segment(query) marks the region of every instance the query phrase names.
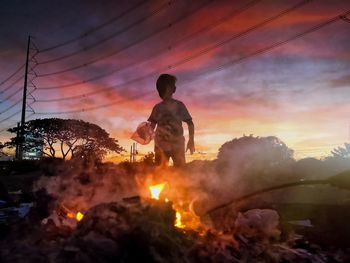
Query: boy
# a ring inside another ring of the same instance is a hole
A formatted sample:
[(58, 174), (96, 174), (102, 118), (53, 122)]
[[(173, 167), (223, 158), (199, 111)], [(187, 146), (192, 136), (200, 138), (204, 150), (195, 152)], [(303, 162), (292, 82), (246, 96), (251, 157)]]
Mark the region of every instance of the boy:
[(194, 142), (194, 125), (191, 117), (185, 105), (180, 100), (175, 100), (172, 96), (176, 89), (175, 83), (177, 79), (176, 77), (168, 74), (161, 74), (156, 83), (157, 90), (162, 101), (154, 106), (151, 114), (148, 120), (150, 122), (153, 129), (157, 126), (155, 134), (155, 159), (156, 165), (166, 165), (171, 157), (175, 167), (182, 167), (185, 163), (185, 139), (183, 135), (182, 121), (187, 122), (189, 133), (189, 139), (186, 150), (190, 150), (191, 155), (195, 151)]

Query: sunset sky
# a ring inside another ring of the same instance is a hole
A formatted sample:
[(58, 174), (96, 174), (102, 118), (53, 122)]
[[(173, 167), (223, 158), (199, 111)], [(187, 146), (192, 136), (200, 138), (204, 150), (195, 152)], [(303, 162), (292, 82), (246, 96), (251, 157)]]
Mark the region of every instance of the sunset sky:
[[(328, 155), (332, 149), (350, 140), (350, 0), (293, 1), (265, 0), (212, 0), (190, 1), (186, 0), (154, 1), (134, 0), (130, 1), (54, 0), (3, 0), (0, 12), (0, 140), (5, 141), (11, 135), (4, 130), (20, 120), (24, 67), (28, 35), (32, 35), (30, 66), (33, 72), (29, 77), (36, 88), (29, 84), (28, 106), (27, 119), (55, 117), (82, 119), (99, 125), (120, 141), (121, 145), (129, 151), (132, 142), (129, 138), (139, 123), (147, 120), (154, 104), (160, 101), (155, 88), (155, 82), (161, 72), (173, 74), (178, 77), (176, 98), (184, 102), (192, 115), (196, 129), (195, 133), (196, 153), (191, 159), (211, 159), (216, 157), (218, 149), (224, 142), (243, 135), (268, 136), (273, 135), (278, 137), (294, 150), (296, 159), (308, 156), (319, 157)], [(139, 146), (139, 151), (144, 154), (153, 149), (152, 143), (146, 146)], [(341, 19), (342, 14), (348, 16)]]

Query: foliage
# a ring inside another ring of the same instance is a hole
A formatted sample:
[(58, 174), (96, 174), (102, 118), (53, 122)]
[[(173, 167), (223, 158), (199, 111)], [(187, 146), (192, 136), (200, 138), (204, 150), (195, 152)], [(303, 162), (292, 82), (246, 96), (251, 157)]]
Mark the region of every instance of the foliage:
[(350, 143), (344, 143), (344, 147), (338, 147), (332, 150), (331, 152), (334, 158), (350, 158)]
[(143, 162), (148, 165), (154, 165), (154, 157), (155, 157), (153, 152), (149, 152), (142, 158), (142, 162)]
[(333, 173), (341, 172), (350, 169), (350, 143), (344, 143), (344, 147), (338, 147), (332, 150), (331, 153), (332, 155), (325, 158), (324, 163), (331, 169)]
[(230, 184), (236, 184), (243, 192), (246, 190), (250, 191), (254, 189), (260, 189), (265, 186), (269, 186), (274, 185), (276, 180), (281, 182), (295, 179), (292, 170), (292, 165), (296, 162), (293, 158), (293, 151), (289, 148), (280, 140), (276, 137), (272, 136), (264, 137), (255, 137), (251, 135), (237, 138), (225, 143), (220, 147), (216, 163), (216, 168), (223, 180), (228, 180)]
[[(103, 129), (97, 125), (80, 120), (70, 119), (49, 118), (45, 119), (37, 119), (26, 122), (24, 128), (25, 136), (24, 151), (31, 151), (33, 148), (42, 150), (43, 155), (50, 157), (57, 157), (57, 151), (59, 152), (63, 159), (65, 159), (69, 156), (73, 159), (87, 159), (100, 160), (109, 152), (114, 152), (119, 153), (124, 150), (114, 138), (109, 137), (109, 134)], [(19, 143), (17, 138), (12, 138), (10, 142), (6, 143), (7, 146), (14, 147)], [(8, 130), (11, 132), (17, 133), (18, 128), (16, 127)]]

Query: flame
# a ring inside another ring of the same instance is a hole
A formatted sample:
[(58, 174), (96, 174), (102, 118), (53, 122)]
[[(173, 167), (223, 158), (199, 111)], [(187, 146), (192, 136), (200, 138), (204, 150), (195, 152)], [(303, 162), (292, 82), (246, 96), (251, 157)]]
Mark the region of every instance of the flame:
[(75, 217), (74, 213), (70, 212), (67, 212), (66, 216), (69, 218), (75, 218)]
[(62, 208), (66, 210), (66, 215), (68, 218), (72, 218), (78, 220), (76, 221), (81, 221), (83, 219), (84, 215), (84, 214), (79, 211), (76, 213), (69, 211), (65, 206), (61, 205)]
[(163, 183), (155, 185), (149, 187), (149, 189), (151, 193), (151, 198), (154, 199), (159, 200), (160, 193), (162, 192), (164, 188), (166, 183)]
[[(191, 211), (188, 211), (182, 207), (183, 205), (181, 201), (179, 204), (174, 203), (172, 204), (172, 208), (176, 211), (175, 218), (174, 226), (178, 228), (182, 228), (183, 229), (188, 227), (191, 226), (195, 227), (198, 222), (198, 218), (193, 218)], [(166, 182), (158, 184), (150, 186), (149, 185), (149, 189), (151, 194), (151, 198), (156, 200), (160, 200), (160, 195), (164, 189), (164, 188), (167, 183)], [(166, 203), (170, 202), (170, 200), (166, 197), (163, 198)], [(186, 224), (189, 223), (189, 225)]]
[(181, 223), (181, 213), (178, 211), (176, 211), (176, 214), (175, 227), (182, 228), (183, 228), (185, 227), (186, 226)]
[(75, 217), (77, 221), (81, 221), (83, 219), (84, 215), (83, 213), (79, 212), (78, 212)]

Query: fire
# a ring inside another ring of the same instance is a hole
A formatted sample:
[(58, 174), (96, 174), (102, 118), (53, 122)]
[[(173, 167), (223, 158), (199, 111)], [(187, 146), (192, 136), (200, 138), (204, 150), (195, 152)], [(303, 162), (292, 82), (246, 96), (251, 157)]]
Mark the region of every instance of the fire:
[(84, 215), (83, 213), (79, 212), (76, 213), (76, 214), (72, 212), (69, 212), (65, 215), (67, 215), (67, 217), (76, 219), (77, 221), (81, 221), (83, 219)]
[[(160, 195), (164, 188), (166, 184), (167, 183), (162, 183), (160, 184), (154, 185), (149, 187), (149, 189), (151, 193), (151, 198), (157, 200), (161, 199), (160, 198)], [(186, 227), (182, 224), (181, 219), (181, 213), (173, 206), (176, 212), (175, 227), (182, 228)], [(169, 202), (169, 199), (167, 198), (165, 198), (165, 202)]]
[(76, 219), (74, 220), (81, 221), (83, 219), (84, 215), (83, 213), (79, 211), (76, 213), (72, 212), (72, 211), (62, 204), (60, 205), (60, 209), (62, 209), (62, 212), (66, 217)]
[(185, 226), (186, 225), (182, 225), (181, 220), (181, 216), (180, 212), (176, 211), (176, 217), (175, 226), (179, 228), (184, 228)]
[(151, 193), (151, 198), (154, 199), (159, 200), (160, 193), (162, 192), (164, 188), (166, 183), (163, 183), (155, 185), (149, 187), (149, 189)]
[(79, 212), (78, 212), (75, 217), (77, 221), (81, 221), (83, 219), (84, 215), (83, 213)]

